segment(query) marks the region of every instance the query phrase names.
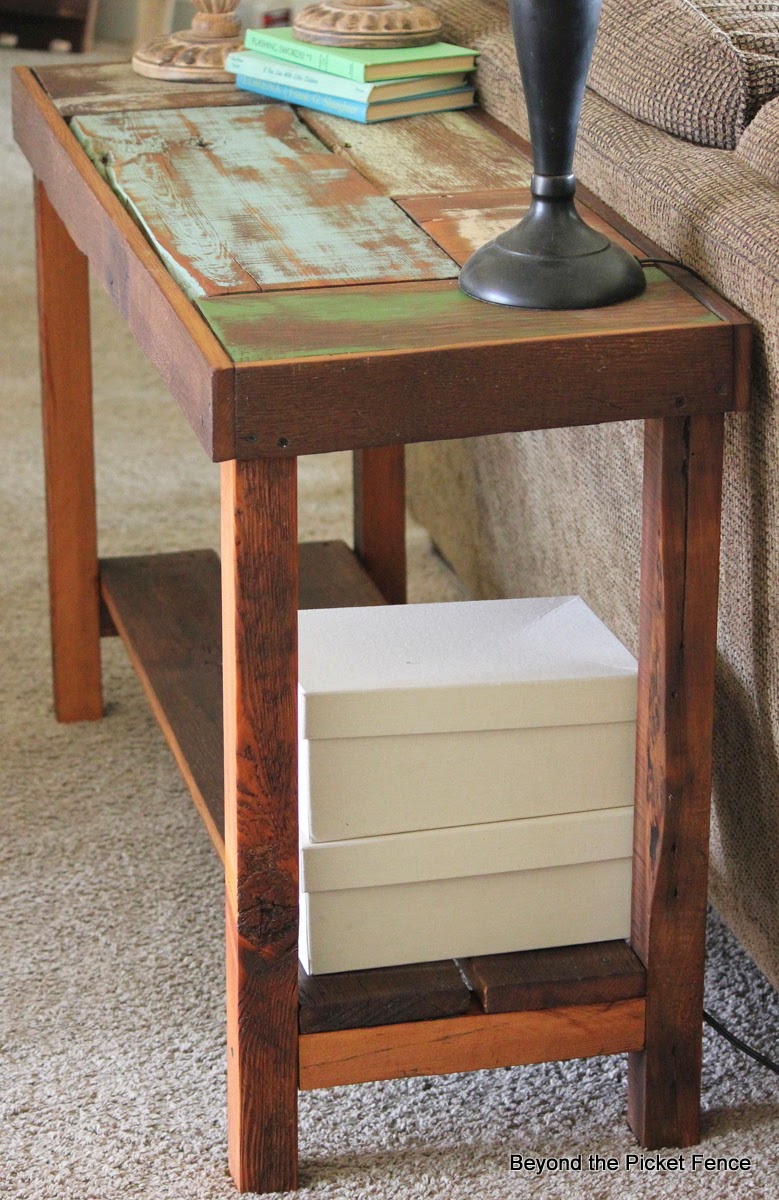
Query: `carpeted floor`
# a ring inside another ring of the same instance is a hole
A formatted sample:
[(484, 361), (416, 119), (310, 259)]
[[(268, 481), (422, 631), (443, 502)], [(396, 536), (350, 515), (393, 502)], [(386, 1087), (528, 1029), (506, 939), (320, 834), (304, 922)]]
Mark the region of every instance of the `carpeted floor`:
[[(11, 140), (7, 88), (10, 66), (41, 57), (1, 51), (0, 196), (4, 270), (0, 288), (2, 453), (0, 523), (0, 763), (3, 797), (0, 1017), (0, 1195), (17, 1200), (228, 1200), (234, 1194), (225, 1163), (222, 888), (217, 862), (118, 641), (105, 643), (107, 718), (101, 723), (62, 727), (52, 717), (48, 655), (30, 185), (27, 169)], [(628, 1167), (626, 1156), (636, 1151), (625, 1121), (625, 1065), (623, 1059), (580, 1062), (306, 1093), (301, 1099), (302, 1196), (324, 1200), (393, 1199), (503, 1200), (507, 1197), (779, 1196), (776, 1153), (779, 1119), (776, 1078), (706, 1032), (704, 1074), (704, 1153), (750, 1160), (749, 1170), (693, 1171), (690, 1150), (682, 1173)], [(103, 297), (94, 303), (101, 549), (110, 555), (217, 544), (216, 472)], [(778, 998), (715, 919), (711, 922), (708, 1006), (770, 1053), (779, 1021)], [(348, 461), (340, 455), (304, 461), (301, 485), (301, 536), (348, 536)], [(413, 599), (457, 598), (458, 585), (432, 553), (422, 530), (411, 530)], [(616, 1158), (616, 1171), (563, 1170), (543, 1177), (509, 1169), (510, 1154), (554, 1156), (584, 1154)]]

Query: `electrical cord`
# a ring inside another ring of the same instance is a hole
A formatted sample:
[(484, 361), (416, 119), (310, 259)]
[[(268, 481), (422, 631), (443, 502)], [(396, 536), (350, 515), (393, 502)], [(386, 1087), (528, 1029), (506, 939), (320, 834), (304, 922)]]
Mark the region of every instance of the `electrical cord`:
[(657, 259), (647, 258), (638, 260), (640, 266), (671, 266), (686, 271), (702, 282), (706, 283), (706, 280), (694, 269), (676, 260), (668, 259)]
[(779, 1075), (779, 1065), (767, 1056), (754, 1049), (738, 1037), (730, 1032), (717, 1018), (704, 1009), (703, 1014), (704, 1022), (735, 1047), (763, 1066)]

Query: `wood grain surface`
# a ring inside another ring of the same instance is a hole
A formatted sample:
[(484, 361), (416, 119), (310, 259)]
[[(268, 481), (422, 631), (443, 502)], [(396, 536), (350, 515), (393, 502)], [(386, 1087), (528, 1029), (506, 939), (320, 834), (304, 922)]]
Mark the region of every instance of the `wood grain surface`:
[(309, 290), (222, 297), (200, 301), (198, 306), (235, 363), (243, 364), (323, 357), (376, 355), (394, 351), (402, 353), (450, 348), (560, 340), (722, 325), (718, 318), (656, 268), (649, 268), (645, 293), (628, 302), (603, 308), (553, 311), (510, 308), (473, 301), (452, 282)]
[(35, 66), (35, 73), (61, 115), (67, 117), (80, 114), (195, 107), (244, 106), (261, 103), (255, 95), (237, 89), (233, 83), (205, 84), (190, 87), (137, 75), (129, 62), (112, 63), (87, 63), (75, 65)]
[[(101, 589), (114, 631), (120, 634), (154, 712), (219, 856), (224, 860), (224, 800), (221, 595), (220, 560), (213, 551), (200, 550), (102, 560), (100, 567)], [(384, 603), (384, 599), (345, 543), (336, 541), (298, 545), (300, 608), (346, 607)]]
[(220, 857), (224, 860), (224, 768), (223, 764), (220, 563), (214, 551), (201, 550), (101, 560), (101, 587), (104, 600), (212, 841)]
[(236, 362), (236, 439), (238, 457), (358, 448), (677, 413), (730, 410), (734, 405), (733, 329), (656, 269), (649, 270), (647, 292), (630, 302), (605, 309), (552, 312), (507, 309), (470, 300), (451, 281), (226, 297), (200, 301), (200, 308)]
[(553, 1008), (576, 1004), (599, 1004), (643, 996), (646, 989), (646, 973), (640, 961), (624, 941), (608, 941), (579, 946), (563, 947), (473, 958), (460, 961), (460, 968), (487, 1013)]
[[(531, 202), (530, 189), (526, 188), (510, 192), (506, 190), (491, 190), (462, 193), (395, 197), (396, 202), (461, 266), (475, 250), (518, 223), (526, 214)], [(615, 231), (607, 220), (580, 203), (577, 207), (580, 215), (587, 224), (638, 256), (642, 253), (633, 243)]]
[(406, 603), (407, 592), (405, 453), (402, 445), (355, 451), (353, 457), (354, 541), (356, 555), (387, 601), (393, 604)]
[(410, 219), (343, 160), (326, 151), (286, 105), (261, 105), (246, 109), (219, 108), (120, 113), (77, 117), (71, 126), (90, 157), (144, 229), (186, 295), (196, 297), (265, 290), (390, 281), (451, 278), (457, 274), (456, 266)]
[(711, 749), (715, 677), (723, 433), (722, 416), (647, 421), (645, 433), (632, 928), (631, 943), (647, 970), (647, 1031), (645, 1051), (631, 1057), (629, 1069), (629, 1118), (639, 1142), (651, 1148), (693, 1145), (699, 1140), (703, 980), (711, 783)]
[(303, 1034), (441, 1018), (465, 1013), (469, 1007), (471, 996), (454, 961), (443, 961), (316, 976), (308, 976), (301, 965), (299, 970), (300, 1030)]
[(353, 164), (384, 193), (391, 196), (413, 195), (434, 192), (470, 191), (495, 187), (497, 182), (507, 189), (528, 187), (532, 172), (530, 161), (496, 133), (475, 121), (471, 113), (453, 112), (423, 115), (408, 121), (395, 121), (365, 126), (337, 117), (301, 109), (300, 116), (326, 145)]
[(233, 366), (214, 335), (175, 283), (131, 216), (95, 169), (67, 125), (54, 108), (30, 70), (18, 67), (13, 74), (13, 107), (14, 135), (76, 245), (89, 259), (92, 276), (100, 282), (127, 323), (142, 350), (156, 366), (207, 453), (217, 461), (234, 455)]
[(103, 713), (100, 643), (100, 608), (98, 574), (88, 262), (68, 233), (41, 183), (35, 185), (36, 240), (41, 374), (46, 491), (50, 608), (54, 700), (57, 719), (64, 722), (101, 719)]
[(295, 1189), (297, 1179), (298, 897), (297, 746), (297, 609), (298, 587), (297, 516), (297, 465), (294, 460), (275, 459), (222, 465), (222, 588), (227, 966), (228, 1151), (232, 1176), (240, 1191), (282, 1191)]
[(377, 1080), (493, 1068), (637, 1050), (644, 1044), (644, 999), (638, 998), (607, 1004), (552, 1009), (539, 1012), (486, 1014), (475, 1012), (439, 1020), (324, 1033), (304, 1034), (300, 1036), (300, 1086), (303, 1090)]

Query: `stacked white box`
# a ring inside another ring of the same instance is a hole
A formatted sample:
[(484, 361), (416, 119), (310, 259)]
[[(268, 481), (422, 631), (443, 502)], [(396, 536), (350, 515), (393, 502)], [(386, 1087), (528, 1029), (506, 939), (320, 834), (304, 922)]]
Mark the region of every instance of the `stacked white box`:
[(306, 611), (300, 613), (300, 672), (301, 960), (311, 974), (627, 936), (629, 921), (636, 689), (636, 661), (578, 597)]

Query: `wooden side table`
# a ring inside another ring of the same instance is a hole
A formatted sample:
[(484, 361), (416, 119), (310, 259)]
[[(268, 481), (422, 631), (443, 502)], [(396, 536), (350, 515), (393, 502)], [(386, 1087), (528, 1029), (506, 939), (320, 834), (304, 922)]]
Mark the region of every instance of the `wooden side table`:
[[(630, 1124), (645, 1147), (690, 1145), (698, 1139), (702, 1000), (717, 600), (723, 413), (747, 407), (749, 326), (736, 311), (683, 271), (650, 269), (646, 295), (611, 309), (570, 313), (517, 312), (471, 302), (456, 289), (457, 265), (488, 228), (514, 220), (527, 201), (528, 166), (512, 136), (485, 118), (456, 113), (368, 129), (276, 106), (224, 109), (219, 105), (249, 102), (221, 89), (202, 89), (180, 113), (175, 89), (93, 68), (87, 76), (56, 69), (15, 76), (15, 133), (35, 172), (55, 692), (59, 720), (101, 717), (100, 633), (121, 634), (225, 867), (227, 905), (229, 1138), (232, 1175), (241, 1190), (284, 1190), (296, 1186), (296, 1089), (630, 1051)], [(400, 602), (405, 598), (403, 445), (409, 442), (620, 420), (644, 420), (645, 435), (633, 922), (631, 942), (469, 961), (470, 993), (450, 963), (299, 981), (297, 955), (296, 669), (297, 605)], [(209, 458), (222, 464), (222, 561), (211, 554), (197, 552), (98, 563), (91, 419), (88, 266), (105, 287), (188, 417)], [(355, 453), (355, 545), (296, 546), (296, 456), (345, 448)], [(205, 211), (214, 189), (193, 187), (188, 173), (197, 154), (201, 169), (223, 177), (228, 200)], [(633, 231), (618, 225), (618, 234), (650, 255), (658, 253)], [(595, 224), (614, 219), (592, 199), (584, 214)], [(291, 241), (304, 218), (316, 236)]]

